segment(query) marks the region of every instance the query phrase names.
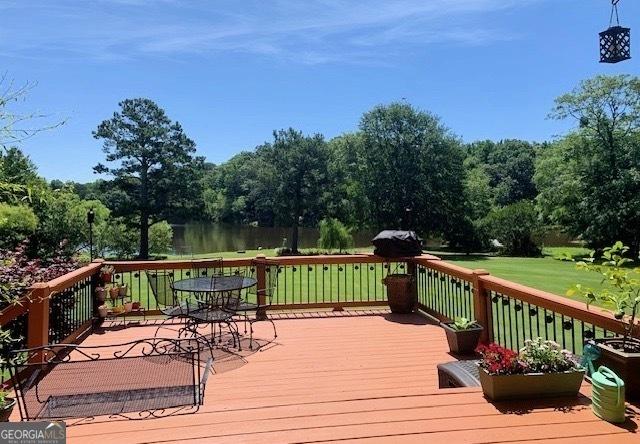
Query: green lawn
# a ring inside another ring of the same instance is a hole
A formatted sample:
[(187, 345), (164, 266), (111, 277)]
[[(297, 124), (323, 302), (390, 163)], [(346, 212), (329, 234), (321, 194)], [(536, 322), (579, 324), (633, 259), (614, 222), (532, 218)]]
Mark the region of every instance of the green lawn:
[[(493, 275), (525, 285), (560, 295), (565, 296), (566, 290), (574, 284), (579, 283), (589, 286), (598, 287), (600, 283), (600, 277), (596, 274), (576, 270), (574, 262), (562, 261), (553, 258), (564, 251), (577, 258), (588, 256), (588, 250), (580, 248), (549, 248), (544, 251), (545, 256), (540, 258), (499, 257), (474, 255), (469, 256), (461, 255), (442, 255), (443, 259), (454, 264), (475, 269), (485, 269)], [(585, 301), (581, 298), (574, 298), (578, 300)]]

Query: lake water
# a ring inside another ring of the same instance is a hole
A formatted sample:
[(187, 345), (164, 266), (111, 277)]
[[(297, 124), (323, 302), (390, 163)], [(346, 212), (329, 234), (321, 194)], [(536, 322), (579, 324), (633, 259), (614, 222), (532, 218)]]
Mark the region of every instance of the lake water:
[[(267, 249), (281, 247), (283, 243), (283, 238), (287, 238), (287, 246), (291, 236), (291, 229), (280, 227), (260, 227), (219, 224), (195, 223), (174, 226), (174, 249), (177, 254), (199, 254), (224, 251), (252, 250), (260, 248)], [(309, 228), (300, 228), (299, 235), (299, 248), (318, 248), (319, 229)], [(378, 231), (364, 231), (353, 233), (355, 247), (366, 247), (371, 245), (371, 240)]]
[[(259, 247), (266, 249), (281, 247), (283, 243), (283, 238), (291, 239), (291, 229), (280, 227), (258, 227), (203, 223), (190, 223), (188, 224), (174, 226), (174, 247), (175, 253), (184, 255), (209, 253), (225, 251), (253, 250)], [(319, 233), (318, 229), (310, 228), (300, 228), (299, 243), (299, 248), (317, 248)], [(371, 240), (379, 230), (361, 230), (353, 233), (355, 247), (359, 248), (371, 246)], [(571, 238), (556, 231), (545, 235), (544, 242), (545, 246), (566, 246), (571, 245)], [(436, 248), (441, 244), (437, 238), (427, 242), (427, 248)]]

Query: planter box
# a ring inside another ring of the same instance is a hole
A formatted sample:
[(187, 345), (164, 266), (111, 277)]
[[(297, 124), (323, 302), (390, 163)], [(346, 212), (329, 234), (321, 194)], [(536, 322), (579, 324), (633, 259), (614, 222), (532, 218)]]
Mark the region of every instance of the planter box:
[[(625, 383), (625, 395), (628, 400), (640, 400), (640, 353), (623, 352), (612, 345), (622, 343), (622, 337), (615, 338), (609, 338), (597, 339), (593, 341), (600, 351), (601, 355), (596, 362), (596, 369), (602, 365), (606, 366), (618, 375)], [(631, 339), (635, 341), (640, 344), (640, 340), (636, 339)]]
[(489, 375), (485, 369), (479, 368), (479, 375), (484, 395), (488, 398), (495, 401), (514, 399), (522, 399), (559, 396), (576, 397), (579, 391), (585, 372), (584, 370), (563, 372), (559, 373), (536, 373), (512, 375)]
[(452, 353), (465, 354), (473, 354), (477, 346), (481, 334), (483, 330), (482, 326), (476, 325), (476, 326), (466, 330), (456, 330), (451, 327), (452, 323), (441, 323), (441, 326), (445, 331), (450, 350)]

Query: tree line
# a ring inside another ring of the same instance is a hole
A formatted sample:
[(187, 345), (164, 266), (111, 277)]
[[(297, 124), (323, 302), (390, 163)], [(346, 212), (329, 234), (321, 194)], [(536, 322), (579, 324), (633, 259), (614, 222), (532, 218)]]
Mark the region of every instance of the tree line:
[[(150, 99), (126, 99), (112, 117), (98, 125), (93, 136), (102, 142), (106, 160), (94, 169), (108, 178), (85, 184), (53, 182), (46, 187), (72, 194), (84, 206), (100, 207), (108, 227), (119, 226), (120, 239), (129, 238), (129, 255), (149, 256), (149, 231), (167, 232), (153, 227), (193, 220), (206, 220), (236, 224), (292, 227), (291, 250), (297, 252), (297, 227), (319, 225), (322, 220), (338, 221), (353, 229), (409, 228), (424, 236), (443, 238), (451, 248), (469, 252), (488, 249), (497, 244), (506, 255), (539, 255), (541, 233), (552, 226), (586, 242), (590, 247), (599, 248), (621, 239), (636, 255), (640, 245), (640, 79), (629, 76), (599, 76), (580, 83), (574, 90), (557, 98), (549, 116), (575, 121), (575, 128), (559, 139), (541, 143), (518, 140), (482, 141), (465, 144), (437, 116), (403, 102), (377, 106), (362, 115), (357, 130), (327, 140), (322, 134), (305, 134), (292, 128), (274, 131), (270, 140), (215, 166), (196, 154), (196, 143)], [(5, 174), (0, 179), (10, 183), (13, 176)], [(10, 151), (5, 149), (2, 158), (6, 164)]]

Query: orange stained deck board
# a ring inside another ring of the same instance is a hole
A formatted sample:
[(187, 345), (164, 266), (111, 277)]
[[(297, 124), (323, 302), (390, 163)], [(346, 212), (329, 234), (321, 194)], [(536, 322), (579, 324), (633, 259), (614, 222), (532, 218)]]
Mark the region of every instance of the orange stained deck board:
[[(417, 315), (399, 316), (368, 310), (351, 317), (348, 313), (326, 313), (297, 319), (284, 315), (277, 322), (278, 342), (260, 352), (246, 355), (244, 363), (238, 362), (209, 378), (204, 404), (196, 414), (137, 421), (98, 418), (89, 423), (68, 426), (69, 443), (286, 443), (290, 442), (445, 443), (523, 442), (612, 443), (640, 442), (640, 436), (633, 431), (638, 421), (638, 409), (632, 407), (633, 416), (621, 427), (601, 421), (591, 413), (589, 400), (585, 395), (571, 401), (558, 399), (491, 404), (485, 400), (479, 388), (438, 390), (436, 364), (454, 359), (448, 353), (444, 331)], [(84, 344), (110, 344), (154, 336), (154, 325), (119, 329), (89, 336)], [(269, 323), (257, 323), (256, 337), (269, 338), (271, 333)], [(582, 393), (588, 395), (591, 387), (584, 385)]]

